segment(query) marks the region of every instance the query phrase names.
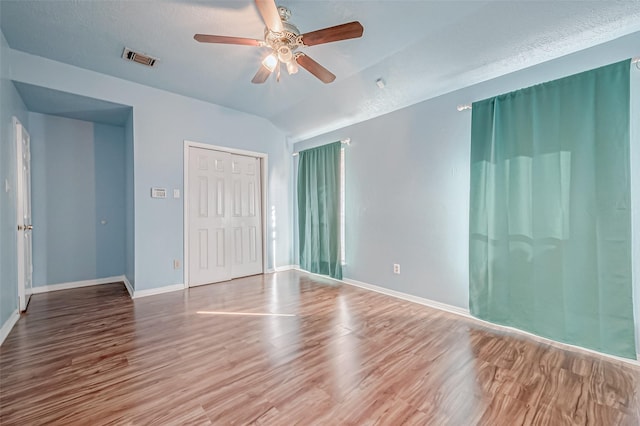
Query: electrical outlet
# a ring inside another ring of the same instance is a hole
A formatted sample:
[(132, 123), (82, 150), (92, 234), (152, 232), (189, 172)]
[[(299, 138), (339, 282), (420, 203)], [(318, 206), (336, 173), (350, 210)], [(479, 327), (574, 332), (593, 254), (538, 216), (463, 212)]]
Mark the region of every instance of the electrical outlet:
[(396, 274), (400, 274), (400, 265), (398, 264), (393, 264), (393, 273)]
[(176, 269), (180, 269), (181, 265), (181, 263), (179, 259), (174, 259), (173, 262), (173, 268)]

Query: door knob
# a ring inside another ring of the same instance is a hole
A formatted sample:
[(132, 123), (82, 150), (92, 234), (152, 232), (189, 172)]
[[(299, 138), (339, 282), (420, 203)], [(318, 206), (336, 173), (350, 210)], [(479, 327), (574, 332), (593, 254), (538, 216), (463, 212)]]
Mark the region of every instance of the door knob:
[(25, 230), (25, 231), (34, 229), (33, 228), (33, 225), (18, 225), (18, 230), (20, 231)]

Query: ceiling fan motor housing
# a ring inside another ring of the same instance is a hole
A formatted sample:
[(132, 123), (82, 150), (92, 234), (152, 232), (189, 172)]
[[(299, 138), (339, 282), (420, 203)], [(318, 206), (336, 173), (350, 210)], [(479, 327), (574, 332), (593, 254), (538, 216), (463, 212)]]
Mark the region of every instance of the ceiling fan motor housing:
[(285, 45), (288, 46), (293, 50), (301, 45), (300, 33), (297, 27), (289, 23), (283, 22), (283, 26), (284, 30), (281, 32), (274, 32), (265, 27), (265, 43), (276, 51), (279, 46)]
[(272, 48), (277, 55), (280, 61), (287, 63), (293, 59), (293, 53), (302, 43), (299, 29), (293, 24), (287, 21), (291, 17), (291, 13), (286, 7), (278, 6), (278, 12), (282, 22), (283, 30), (282, 32), (274, 32), (265, 27), (265, 44)]

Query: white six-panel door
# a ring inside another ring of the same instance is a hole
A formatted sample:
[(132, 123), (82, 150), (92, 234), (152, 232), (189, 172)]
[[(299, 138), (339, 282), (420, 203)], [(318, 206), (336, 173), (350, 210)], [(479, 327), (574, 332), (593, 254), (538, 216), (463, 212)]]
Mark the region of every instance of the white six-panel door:
[(256, 158), (196, 147), (189, 147), (188, 189), (189, 253), (188, 263), (190, 286), (219, 282), (239, 277), (262, 273), (262, 228), (260, 160)]
[(234, 278), (262, 273), (261, 195), (260, 168), (259, 159), (240, 155), (231, 155), (231, 209), (230, 226), (232, 233), (232, 242), (231, 277)]

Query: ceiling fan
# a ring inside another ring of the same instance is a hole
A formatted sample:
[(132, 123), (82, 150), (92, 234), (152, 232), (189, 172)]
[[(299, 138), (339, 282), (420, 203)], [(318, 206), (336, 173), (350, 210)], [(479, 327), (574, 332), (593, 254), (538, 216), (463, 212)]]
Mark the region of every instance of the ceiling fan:
[(194, 38), (197, 42), (244, 45), (271, 48), (270, 54), (264, 58), (260, 67), (251, 82), (257, 84), (264, 83), (277, 67), (279, 79), (280, 68), (279, 64), (284, 64), (289, 74), (295, 74), (298, 70), (298, 64), (326, 84), (335, 80), (336, 76), (324, 67), (304, 53), (297, 51), (298, 48), (361, 37), (363, 33), (363, 26), (357, 21), (318, 30), (301, 34), (297, 27), (290, 22), (291, 13), (286, 7), (276, 5), (274, 0), (255, 0), (256, 5), (266, 25), (264, 40), (236, 37), (201, 34), (195, 34)]

